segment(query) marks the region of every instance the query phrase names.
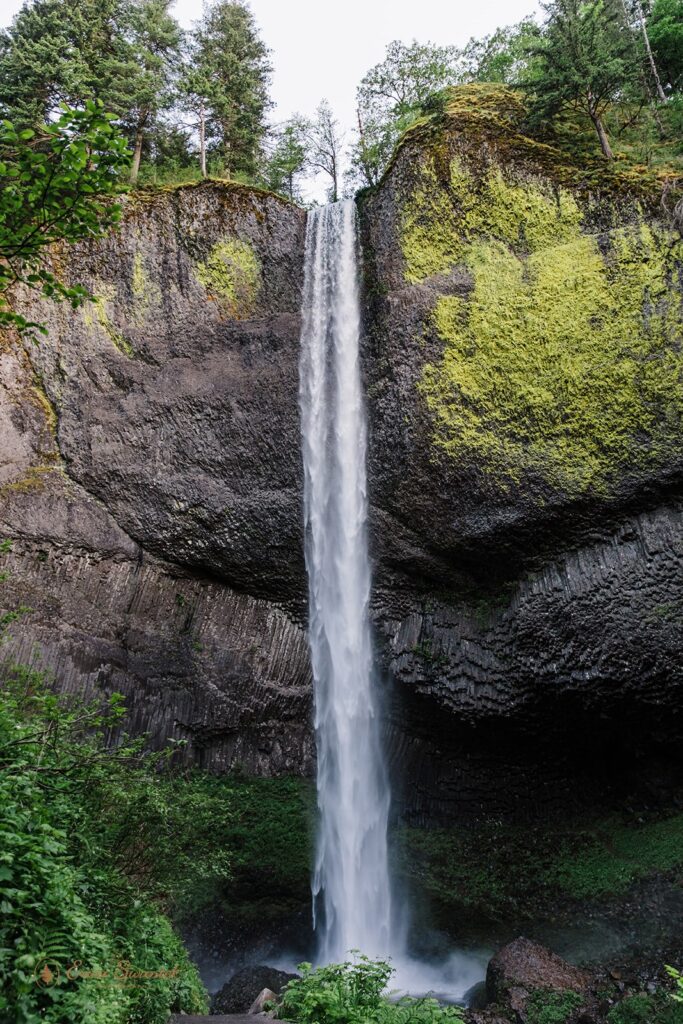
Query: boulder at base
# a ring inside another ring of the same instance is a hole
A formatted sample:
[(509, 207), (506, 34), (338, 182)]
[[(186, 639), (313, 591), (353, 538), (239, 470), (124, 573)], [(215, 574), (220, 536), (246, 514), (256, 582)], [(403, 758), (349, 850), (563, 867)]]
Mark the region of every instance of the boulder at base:
[(241, 969), (213, 996), (211, 1007), (212, 1014), (247, 1014), (257, 998), (264, 989), (269, 989), (278, 996), (288, 982), (299, 976), (264, 965), (253, 965)]
[(512, 1018), (524, 1022), (532, 1005), (544, 1000), (554, 1005), (560, 999), (566, 1003), (567, 1020), (591, 1021), (590, 1006), (593, 1001), (591, 990), (593, 978), (589, 972), (576, 968), (548, 949), (530, 940), (520, 937), (501, 949), (489, 962), (486, 981), (487, 994), (490, 1001), (508, 1012), (512, 1011)]

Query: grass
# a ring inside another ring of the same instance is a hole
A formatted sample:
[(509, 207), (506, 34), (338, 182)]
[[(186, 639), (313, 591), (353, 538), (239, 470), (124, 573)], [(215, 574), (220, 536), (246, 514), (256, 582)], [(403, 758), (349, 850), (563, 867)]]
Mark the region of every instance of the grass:
[(438, 917), (446, 921), (457, 911), (467, 911), (498, 921), (514, 916), (528, 919), (582, 901), (623, 895), (635, 881), (683, 867), (683, 813), (673, 813), (661, 819), (644, 823), (616, 817), (579, 824), (522, 826), (492, 824), (469, 828), (431, 830), (404, 828), (398, 835), (398, 867), (405, 880), (428, 897)]

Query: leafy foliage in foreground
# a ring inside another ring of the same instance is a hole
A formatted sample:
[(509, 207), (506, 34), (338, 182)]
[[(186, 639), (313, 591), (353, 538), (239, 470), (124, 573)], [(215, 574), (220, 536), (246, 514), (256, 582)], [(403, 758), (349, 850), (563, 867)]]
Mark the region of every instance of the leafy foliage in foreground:
[(433, 998), (414, 999), (407, 997), (392, 1001), (384, 994), (394, 970), (386, 961), (374, 961), (360, 954), (355, 960), (337, 964), (331, 964), (314, 969), (307, 962), (299, 966), (301, 977), (290, 982), (285, 989), (278, 1011), (280, 1017), (296, 1024), (407, 1024), (446, 1024), (463, 1021), (462, 1012), (457, 1007), (443, 1007)]
[(103, 112), (102, 105), (90, 100), (81, 111), (65, 108), (58, 119), (37, 129), (28, 128), (18, 131), (10, 121), (0, 123), (0, 326), (13, 326), (18, 329), (37, 328), (45, 333), (43, 326), (27, 320), (13, 309), (8, 291), (14, 284), (24, 284), (50, 298), (69, 301), (75, 308), (89, 295), (81, 285), (69, 286), (56, 275), (46, 256), (48, 248), (56, 243), (102, 236), (119, 221), (121, 209), (111, 198), (121, 191), (119, 173), (127, 162), (128, 154), (125, 141), (112, 124), (112, 116)]
[[(207, 995), (169, 918), (191, 918), (211, 904), (234, 917), (266, 919), (308, 902), (308, 790), (302, 780), (221, 778), (201, 772), (172, 772), (167, 764), (175, 748), (156, 754), (144, 753), (144, 740), (131, 741), (121, 734), (126, 709), (120, 695), (89, 700), (55, 692), (43, 673), (0, 657), (0, 1024), (165, 1024), (170, 1011), (203, 1012)], [(83, 970), (125, 974), (131, 969), (172, 972), (167, 977), (144, 979), (138, 983), (66, 977), (66, 969), (78, 960)], [(19, 629), (25, 607), (0, 612), (0, 654), (9, 629)], [(40, 986), (35, 978), (47, 960), (56, 981)], [(1, 541), (0, 556), (11, 552), (11, 543)], [(0, 570), (0, 585), (9, 574)], [(112, 734), (120, 738), (112, 749)]]
[[(120, 698), (87, 703), (54, 695), (37, 672), (17, 667), (5, 672), (0, 697), (0, 1017), (21, 1024), (165, 1024), (170, 1010), (203, 1011), (206, 999), (199, 978), (171, 924), (152, 901), (115, 865), (104, 834), (109, 816), (114, 822), (127, 809), (109, 800), (153, 769), (155, 759), (143, 757), (137, 744), (123, 743), (114, 754), (103, 747), (103, 734), (118, 725), (124, 710)], [(171, 972), (167, 977), (147, 979), (139, 983), (66, 977), (66, 971), (77, 961), (83, 970), (126, 975), (129, 963), (136, 970)], [(47, 960), (55, 979), (41, 987), (35, 977)]]

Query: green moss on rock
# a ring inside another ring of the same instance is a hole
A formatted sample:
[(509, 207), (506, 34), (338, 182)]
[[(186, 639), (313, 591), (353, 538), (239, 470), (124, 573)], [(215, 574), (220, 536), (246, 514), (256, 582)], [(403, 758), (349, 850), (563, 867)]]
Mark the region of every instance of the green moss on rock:
[(261, 286), (261, 266), (253, 247), (248, 243), (235, 238), (217, 243), (211, 250), (206, 260), (197, 266), (197, 278), (207, 290), (210, 298), (217, 301), (223, 313), (234, 319), (245, 319), (253, 315)]
[(116, 289), (111, 285), (100, 284), (96, 289), (97, 293), (91, 302), (87, 303), (83, 312), (83, 318), (87, 327), (91, 328), (97, 325), (105, 334), (117, 350), (129, 358), (134, 358), (135, 354), (133, 347), (128, 339), (115, 327), (110, 318), (106, 305), (116, 299)]
[(439, 180), (436, 163), (428, 158), (404, 207), (401, 234), (406, 280), (416, 283), (461, 264), (470, 273), (474, 286), (468, 298), (449, 294), (438, 299), (431, 322), (444, 347), (442, 361), (425, 367), (419, 387), (433, 417), (435, 445), (460, 461), (482, 463), (503, 490), (529, 473), (568, 493), (605, 492), (627, 472), (670, 462), (672, 451), (681, 453), (680, 426), (683, 409), (683, 305), (678, 279), (683, 244), (670, 233), (637, 217), (632, 224), (598, 235), (582, 233), (582, 208), (571, 191), (535, 177), (515, 177), (494, 166), (477, 174), (464, 160), (452, 159), (448, 183)]
[(150, 313), (161, 304), (161, 291), (157, 284), (151, 280), (145, 268), (143, 255), (139, 250), (134, 256), (131, 286), (133, 297), (133, 319), (138, 323), (142, 323), (149, 318)]
[(616, 817), (566, 823), (517, 826), (495, 823), (457, 830), (404, 828), (399, 835), (400, 867), (405, 878), (431, 900), (436, 916), (445, 923), (464, 912), (492, 919), (544, 917), (574, 907), (577, 902), (616, 898), (625, 894), (636, 881), (683, 867), (683, 814), (678, 813), (645, 823)]

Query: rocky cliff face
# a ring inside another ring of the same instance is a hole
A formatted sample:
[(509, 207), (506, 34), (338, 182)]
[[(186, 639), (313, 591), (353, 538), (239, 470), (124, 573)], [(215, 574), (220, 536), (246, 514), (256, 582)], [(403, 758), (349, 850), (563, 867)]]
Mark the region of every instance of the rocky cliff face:
[[(554, 149), (521, 135), (519, 107), (505, 92), (456, 92), (446, 113), (410, 132), (379, 189), (360, 203), (366, 302), (365, 370), (370, 420), (369, 480), (375, 581), (373, 611), (380, 660), (392, 680), (387, 736), (391, 757), (406, 770), (405, 806), (417, 819), (491, 810), (504, 814), (578, 798), (577, 770), (591, 793), (611, 785), (603, 755), (612, 754), (620, 777), (654, 764), (669, 778), (682, 728), (683, 532), (680, 518), (683, 402), (681, 241), (660, 204), (661, 186), (622, 171), (594, 178)], [(62, 254), (67, 269), (99, 298), (79, 312), (45, 306), (32, 312), (49, 323), (49, 338), (24, 350), (7, 338), (0, 353), (0, 534), (14, 538), (8, 596), (29, 605), (18, 653), (26, 659), (35, 649), (65, 687), (119, 689), (128, 695), (136, 728), (189, 740), (185, 756), (208, 766), (271, 773), (311, 771), (310, 676), (306, 646), (297, 395), (299, 321), (305, 213), (274, 197), (244, 188), (209, 183), (141, 196), (128, 204), (122, 228), (109, 239)]]
[(407, 736), (398, 710), (393, 716), (400, 759), (408, 764), (415, 813), (439, 813), (483, 801), (504, 814), (522, 799), (536, 806), (576, 797), (577, 770), (605, 778), (598, 764), (613, 755), (621, 773), (642, 771), (639, 758), (655, 739), (660, 750), (680, 736), (681, 646), (683, 639), (683, 531), (680, 514), (682, 435), (683, 245), (661, 200), (662, 184), (621, 171), (578, 169), (561, 151), (523, 136), (519, 100), (502, 90), (486, 87), (455, 91), (441, 119), (419, 125), (406, 137), (380, 189), (362, 202), (367, 304), (366, 369), (372, 440), (369, 462), (374, 545), (378, 566), (374, 611), (387, 670), (398, 682), (398, 707), (411, 705)]
[(305, 591), (300, 540), (301, 492), (297, 402), (299, 317), (305, 213), (282, 201), (244, 188), (207, 185), (136, 197), (128, 203), (122, 229), (102, 243), (79, 246), (67, 255), (68, 272), (86, 282), (98, 299), (78, 312), (46, 305), (34, 311), (48, 322), (49, 338), (24, 351), (7, 339), (1, 353), (0, 533), (15, 539), (5, 600), (31, 606), (12, 654), (37, 658), (67, 688), (101, 688), (126, 693), (136, 729), (150, 730), (155, 743), (169, 736), (189, 741), (185, 756), (221, 769), (239, 765), (256, 774), (310, 771), (310, 672), (302, 618)]

